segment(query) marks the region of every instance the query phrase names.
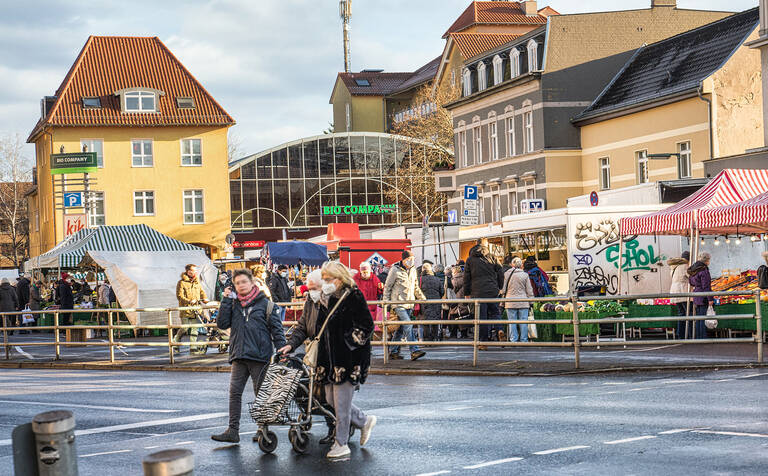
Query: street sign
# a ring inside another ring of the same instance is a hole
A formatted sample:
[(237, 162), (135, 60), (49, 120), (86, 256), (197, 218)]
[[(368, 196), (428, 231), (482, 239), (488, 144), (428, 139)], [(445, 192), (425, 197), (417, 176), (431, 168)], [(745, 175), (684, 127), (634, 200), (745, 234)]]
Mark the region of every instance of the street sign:
[(231, 245), (236, 241), (236, 238), (234, 234), (230, 233), (226, 235), (225, 240), (226, 244)]
[(83, 207), (83, 194), (80, 192), (65, 192), (63, 196), (64, 202), (64, 206), (69, 208), (74, 207)]
[(478, 225), (479, 221), (478, 217), (463, 216), (462, 215), (460, 224), (463, 226), (474, 225)]
[(365, 261), (369, 262), (372, 266), (379, 265), (384, 266), (389, 262), (382, 255), (377, 252), (374, 252), (371, 256), (366, 259)]
[(599, 199), (598, 195), (596, 191), (592, 191), (590, 195), (590, 202), (591, 206), (598, 206), (599, 200)]
[(97, 154), (94, 152), (82, 152), (78, 153), (50, 154), (51, 164), (51, 175), (62, 174), (87, 173), (92, 173), (98, 171)]
[(478, 207), (478, 200), (464, 200), (464, 209), (477, 209)]
[(64, 214), (64, 236), (65, 238), (85, 228), (87, 223), (85, 214)]
[(475, 186), (466, 185), (464, 188), (464, 199), (467, 200), (477, 200), (478, 196), (478, 188), (479, 187)]
[(450, 223), (457, 223), (458, 219), (458, 212), (455, 210), (449, 210), (447, 213), (447, 222)]
[(465, 209), (463, 212), (463, 216), (475, 217), (479, 217), (477, 208), (473, 209)]
[(521, 213), (529, 213), (540, 212), (544, 210), (544, 199), (523, 199), (520, 203), (521, 209)]

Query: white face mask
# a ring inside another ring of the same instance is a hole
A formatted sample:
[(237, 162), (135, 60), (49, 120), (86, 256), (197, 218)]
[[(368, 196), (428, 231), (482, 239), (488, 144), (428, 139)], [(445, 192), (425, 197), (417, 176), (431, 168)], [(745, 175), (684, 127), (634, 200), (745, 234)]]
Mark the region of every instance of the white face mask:
[(322, 286), (322, 292), (327, 295), (330, 295), (336, 292), (337, 288), (336, 284), (331, 282), (332, 283), (324, 282)]
[(322, 292), (319, 290), (309, 290), (309, 294), (312, 301), (317, 302), (320, 300)]
[(286, 271), (284, 271), (280, 273), (280, 276), (284, 277), (282, 278), (287, 278), (288, 276), (288, 272)]

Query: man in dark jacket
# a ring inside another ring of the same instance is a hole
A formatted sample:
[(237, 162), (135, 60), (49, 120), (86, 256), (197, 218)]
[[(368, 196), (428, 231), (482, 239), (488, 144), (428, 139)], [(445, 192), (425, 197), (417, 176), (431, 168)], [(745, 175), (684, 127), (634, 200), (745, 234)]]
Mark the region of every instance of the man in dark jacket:
[(254, 389), (254, 395), (258, 394), (262, 370), (269, 361), (276, 348), (281, 348), (287, 345), (278, 309), (253, 282), (253, 278), (249, 270), (240, 269), (233, 273), (234, 294), (229, 287), (225, 290), (217, 319), (217, 326), (223, 330), (230, 329), (229, 361), (231, 365), (231, 376), (229, 392), (229, 425), (224, 433), (211, 436), (214, 441), (239, 443), (239, 429), (242, 410), (242, 393), (250, 376)]
[[(19, 303), (17, 291), (10, 283), (10, 282), (7, 278), (3, 278), (0, 282), (0, 312), (15, 312), (19, 310)], [(15, 327), (21, 325), (21, 320), (19, 315), (13, 315), (6, 318), (7, 325)], [(8, 331), (9, 335), (13, 335), (13, 331)]]
[[(503, 285), (503, 279), (502, 268), (490, 255), (488, 248), (487, 241), (478, 241), (477, 245), (471, 249), (467, 259), (464, 274), (464, 295), (472, 298), (497, 298)], [(497, 303), (480, 303), (479, 320), (500, 320), (500, 311)], [(480, 329), (480, 340), (494, 340), (498, 332), (503, 329), (503, 325), (482, 325)]]
[[(272, 273), (267, 280), (267, 284), (270, 290), (272, 300), (277, 303), (282, 303), (291, 302), (292, 296), (290, 288), (288, 284), (288, 267), (285, 265), (280, 265), (278, 268), (276, 273)], [(281, 320), (285, 319), (286, 308), (278, 306)]]
[[(61, 278), (58, 285), (56, 294), (59, 301), (59, 305), (60, 309), (69, 310), (74, 308), (74, 297), (71, 284), (72, 278), (66, 273), (62, 273)], [(72, 323), (73, 313), (62, 313), (60, 316), (60, 324), (67, 325), (71, 325)]]
[[(711, 257), (709, 253), (703, 252), (699, 254), (698, 259), (688, 270), (689, 282), (693, 288), (693, 292), (712, 292), (711, 283), (711, 277), (709, 269), (709, 265)], [(714, 303), (714, 297), (696, 297), (692, 298), (697, 316), (706, 316), (708, 307)], [(706, 325), (704, 321), (695, 321), (693, 328), (693, 338), (698, 339), (706, 338)]]
[(27, 273), (26, 273), (17, 281), (16, 288), (17, 293), (19, 310), (23, 309), (23, 308), (29, 304), (30, 300), (30, 286), (31, 282)]

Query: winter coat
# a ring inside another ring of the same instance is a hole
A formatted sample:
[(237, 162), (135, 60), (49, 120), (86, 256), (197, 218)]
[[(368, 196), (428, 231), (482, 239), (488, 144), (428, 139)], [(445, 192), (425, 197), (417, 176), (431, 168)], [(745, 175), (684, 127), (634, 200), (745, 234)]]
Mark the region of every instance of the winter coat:
[[(451, 276), (451, 285), (454, 291), (456, 299), (465, 299), (464, 288), (464, 271), (458, 267), (454, 267)], [(470, 315), (470, 307), (466, 304), (452, 305), (449, 314), (450, 318), (455, 319)]]
[[(382, 292), (379, 288), (381, 282), (376, 275), (372, 273), (369, 279), (363, 279), (360, 272), (354, 276), (354, 280), (357, 286), (360, 290), (367, 301), (373, 301), (378, 300)], [(368, 307), (371, 314), (375, 316), (376, 312), (376, 305), (369, 305)]]
[[(422, 275), (419, 281), (420, 289), (427, 299), (441, 299), (444, 292), (443, 285), (443, 281), (435, 275)], [(421, 306), (423, 317), (427, 320), (438, 320), (441, 318), (442, 306), (441, 304), (427, 304)]]
[(371, 351), (370, 337), (374, 328), (373, 320), (362, 292), (356, 288), (344, 287), (339, 293), (349, 289), (350, 293), (332, 316), (327, 316), (337, 303), (339, 298), (335, 295), (330, 296), (326, 313), (320, 313), (321, 321), (316, 324), (321, 327), (326, 318), (330, 320), (321, 339), (321, 344), (318, 350), (317, 378), (319, 382), (337, 384), (348, 382), (354, 385), (364, 384), (370, 367)]
[(24, 308), (28, 304), (30, 300), (30, 281), (26, 277), (22, 277), (16, 284), (16, 289), (18, 300), (18, 304), (20, 308)]
[[(388, 301), (421, 300), (426, 299), (418, 285), (418, 279), (416, 267), (406, 268), (402, 265), (402, 262), (397, 262), (390, 270), (384, 287), (383, 300)], [(415, 304), (398, 304), (397, 308), (412, 309)]]
[(57, 300), (58, 300), (60, 309), (74, 309), (74, 296), (72, 290), (72, 288), (68, 282), (64, 280), (61, 280), (58, 285), (56, 292)]
[(9, 283), (4, 283), (0, 285), (0, 312), (15, 312), (19, 310), (19, 304), (17, 292), (15, 288)]
[(99, 289), (98, 296), (98, 303), (103, 306), (110, 306), (110, 297), (111, 285), (107, 284), (103, 284)]
[(282, 277), (277, 273), (272, 273), (270, 277), (267, 280), (267, 284), (270, 290), (272, 298), (275, 302), (284, 303), (291, 302), (292, 296), (287, 279)]
[[(302, 314), (292, 331), (291, 335), (287, 340), (293, 351), (301, 345), (305, 340), (314, 338), (319, 330), (317, 323), (325, 319), (324, 313), (327, 311), (319, 302), (317, 303), (308, 297), (305, 302)], [(323, 314), (321, 318), (318, 318)]]
[(470, 250), (470, 254), (466, 262), (464, 273), (464, 295), (468, 297), (481, 298), (491, 298), (498, 297), (500, 290), (503, 285), (503, 277), (500, 265), (492, 261), (490, 257), (484, 253), (481, 246), (475, 246)]
[[(712, 292), (711, 283), (711, 277), (708, 266), (701, 261), (697, 261), (694, 265), (688, 268), (689, 283), (693, 286), (693, 292)], [(701, 306), (714, 302), (714, 297), (694, 297), (693, 299), (694, 305)]]
[(41, 309), (42, 304), (43, 300), (40, 292), (40, 288), (34, 284), (30, 284), (30, 295), (29, 304), (30, 310), (36, 311)]
[[(689, 292), (689, 278), (687, 274), (687, 270), (689, 265), (688, 261), (682, 258), (673, 258), (667, 261), (667, 263), (670, 267), (671, 277), (670, 294), (686, 293)], [(690, 298), (671, 298), (670, 302), (674, 304), (687, 302)]]
[[(527, 298), (534, 297), (534, 293), (528, 273), (519, 268), (510, 268), (505, 275), (503, 288), (501, 289), (502, 297), (509, 298)], [(505, 302), (503, 306), (507, 309), (525, 309), (530, 306), (530, 302)]]
[(284, 346), (286, 342), (278, 306), (274, 305), (270, 316), (266, 315), (269, 301), (263, 291), (259, 291), (254, 300), (247, 308), (243, 308), (239, 300), (227, 297), (222, 300), (216, 322), (218, 328), (224, 330), (231, 329), (229, 343), (229, 363), (238, 358), (262, 362), (268, 362), (276, 349)]
[[(186, 307), (198, 305), (208, 300), (205, 292), (202, 287), (198, 277), (191, 279), (186, 272), (181, 274), (181, 279), (177, 282), (176, 293), (179, 307)], [(195, 310), (185, 310), (180, 312), (180, 318), (195, 319)]]

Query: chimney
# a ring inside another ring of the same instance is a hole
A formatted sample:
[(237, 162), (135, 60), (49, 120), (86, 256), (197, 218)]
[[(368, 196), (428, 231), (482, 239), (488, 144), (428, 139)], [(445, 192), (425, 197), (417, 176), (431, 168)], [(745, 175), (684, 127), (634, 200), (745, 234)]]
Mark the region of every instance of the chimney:
[(651, 0), (651, 8), (662, 7), (671, 7), (676, 8), (676, 0)]
[(535, 16), (538, 14), (537, 7), (537, 1), (533, 0), (527, 0), (523, 2), (524, 10), (524, 12), (526, 16)]

